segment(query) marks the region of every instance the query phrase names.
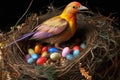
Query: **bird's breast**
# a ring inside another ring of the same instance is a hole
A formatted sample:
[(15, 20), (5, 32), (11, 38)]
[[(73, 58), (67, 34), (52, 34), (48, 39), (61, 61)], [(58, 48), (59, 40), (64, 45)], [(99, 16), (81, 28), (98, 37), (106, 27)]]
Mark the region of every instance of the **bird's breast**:
[(61, 15), (61, 17), (65, 19), (69, 24), (69, 26), (71, 30), (72, 33), (74, 34), (76, 31), (77, 27), (76, 16), (74, 15), (66, 16), (68, 15)]
[(69, 20), (69, 26), (71, 30), (71, 31), (74, 35), (75, 31), (76, 33), (77, 25), (75, 20), (71, 20), (70, 22)]

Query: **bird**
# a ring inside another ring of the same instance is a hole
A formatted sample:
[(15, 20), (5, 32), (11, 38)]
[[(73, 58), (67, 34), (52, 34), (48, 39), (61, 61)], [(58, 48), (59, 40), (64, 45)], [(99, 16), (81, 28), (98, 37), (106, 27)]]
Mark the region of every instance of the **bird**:
[(75, 1), (71, 2), (70, 2), (65, 8), (62, 13), (58, 15), (48, 19), (44, 21), (40, 24), (37, 25), (32, 32), (24, 34), (24, 35), (15, 41), (11, 43), (10, 44), (10, 45), (14, 44), (14, 43), (22, 40), (28, 37), (30, 37), (30, 40), (38, 40), (48, 43), (52, 44), (56, 47), (60, 49), (61, 49), (59, 45), (59, 44), (64, 42), (70, 39), (75, 33), (77, 29), (77, 21), (76, 17), (77, 13), (81, 10), (87, 10), (88, 8), (84, 6), (79, 2)]

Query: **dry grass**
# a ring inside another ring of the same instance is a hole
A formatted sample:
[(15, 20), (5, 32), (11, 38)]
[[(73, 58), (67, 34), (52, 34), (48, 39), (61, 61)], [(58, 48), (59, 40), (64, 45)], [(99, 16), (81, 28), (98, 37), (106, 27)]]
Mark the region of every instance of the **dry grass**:
[(80, 75), (82, 74), (79, 69), (80, 69), (79, 63), (81, 63), (81, 67), (83, 67), (91, 76), (93, 80), (118, 80), (120, 77), (119, 72), (120, 74), (119, 64), (120, 66), (120, 58), (119, 60), (120, 54), (120, 31), (113, 26), (112, 25), (112, 24), (114, 20), (107, 17), (101, 16), (103, 15), (92, 14), (92, 16), (88, 15), (82, 15), (80, 14), (77, 16), (78, 20), (78, 26), (79, 28), (74, 37), (67, 42), (65, 42), (67, 46), (71, 46), (75, 44), (76, 44), (74, 40), (77, 38), (79, 38), (86, 43), (86, 47), (81, 53), (78, 57), (73, 60), (66, 63), (66, 65), (62, 66), (57, 66), (39, 67), (35, 65), (28, 65), (24, 58), (26, 51), (26, 50), (29, 46), (33, 46), (29, 44), (35, 43), (35, 41), (30, 41), (27, 39), (21, 40), (23, 41), (18, 42), (14, 45), (4, 48), (7, 45), (12, 41), (16, 39), (22, 35), (29, 32), (37, 25), (43, 21), (54, 15), (58, 14), (53, 12), (48, 12), (47, 14), (38, 16), (37, 14), (33, 14), (29, 17), (27, 18), (23, 24), (19, 25), (19, 29), (13, 29), (9, 32), (0, 36), (0, 41), (2, 44), (0, 49), (2, 54), (1, 71), (2, 77), (0, 77), (4, 80), (7, 78), (12, 78), (17, 79), (26, 78), (30, 80), (35, 79), (43, 80), (43, 78), (51, 79), (52, 80), (53, 78), (50, 78), (47, 73), (51, 73), (50, 70), (55, 72), (52, 76), (57, 80), (79, 80), (84, 79), (84, 76)]

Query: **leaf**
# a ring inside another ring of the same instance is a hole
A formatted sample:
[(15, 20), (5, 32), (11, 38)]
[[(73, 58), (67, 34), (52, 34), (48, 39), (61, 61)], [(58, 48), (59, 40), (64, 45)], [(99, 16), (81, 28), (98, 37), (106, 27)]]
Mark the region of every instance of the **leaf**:
[(49, 67), (45, 70), (44, 75), (46, 75), (48, 79), (49, 80), (54, 80), (54, 77), (55, 71), (53, 67)]
[(47, 80), (54, 80), (54, 76), (55, 72), (54, 68), (51, 66), (47, 67), (49, 66), (36, 66), (35, 69), (39, 71), (49, 79)]

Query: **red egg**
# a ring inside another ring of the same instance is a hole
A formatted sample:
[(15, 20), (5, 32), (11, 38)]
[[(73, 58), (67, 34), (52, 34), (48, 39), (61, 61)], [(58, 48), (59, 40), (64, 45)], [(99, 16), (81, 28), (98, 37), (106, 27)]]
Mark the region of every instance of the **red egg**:
[(42, 51), (42, 53), (48, 50), (48, 47), (46, 46), (44, 46), (41, 51)]
[(76, 46), (73, 47), (73, 50), (80, 50), (80, 47), (76, 45)]
[(47, 59), (46, 57), (40, 57), (36, 62), (37, 65), (44, 65), (42, 64), (46, 63)]

